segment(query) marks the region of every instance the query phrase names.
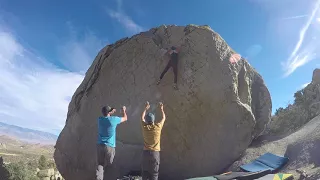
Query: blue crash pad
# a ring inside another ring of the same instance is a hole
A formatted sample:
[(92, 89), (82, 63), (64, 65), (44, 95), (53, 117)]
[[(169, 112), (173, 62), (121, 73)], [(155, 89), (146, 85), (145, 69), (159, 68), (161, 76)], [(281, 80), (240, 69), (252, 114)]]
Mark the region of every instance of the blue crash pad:
[(186, 179), (187, 180), (218, 180), (218, 179), (212, 176), (207, 176), (209, 177), (201, 177)]
[(271, 153), (266, 153), (258, 158), (252, 162), (242, 166), (240, 168), (245, 171), (250, 172), (255, 172), (267, 170), (276, 171), (282, 168), (289, 160), (289, 158), (275, 155)]

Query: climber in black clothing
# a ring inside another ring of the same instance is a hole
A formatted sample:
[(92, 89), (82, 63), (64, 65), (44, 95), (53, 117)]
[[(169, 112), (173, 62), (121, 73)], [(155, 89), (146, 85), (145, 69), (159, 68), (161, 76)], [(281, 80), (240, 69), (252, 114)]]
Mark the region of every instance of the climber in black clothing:
[(177, 83), (178, 67), (178, 54), (180, 51), (180, 47), (178, 47), (172, 46), (171, 49), (165, 53), (170, 55), (170, 59), (168, 63), (163, 71), (160, 76), (160, 78), (157, 83), (157, 85), (159, 84), (163, 77), (170, 68), (172, 67), (174, 75), (174, 88), (177, 89)]

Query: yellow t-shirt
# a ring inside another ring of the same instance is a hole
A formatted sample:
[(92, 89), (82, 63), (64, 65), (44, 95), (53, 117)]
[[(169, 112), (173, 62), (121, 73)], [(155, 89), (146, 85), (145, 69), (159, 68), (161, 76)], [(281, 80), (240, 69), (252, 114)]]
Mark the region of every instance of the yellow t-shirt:
[(160, 151), (160, 147), (161, 131), (163, 126), (163, 122), (158, 123), (154, 123), (154, 125), (150, 124), (152, 125), (146, 123), (142, 121), (142, 127), (144, 142), (144, 148), (145, 150)]

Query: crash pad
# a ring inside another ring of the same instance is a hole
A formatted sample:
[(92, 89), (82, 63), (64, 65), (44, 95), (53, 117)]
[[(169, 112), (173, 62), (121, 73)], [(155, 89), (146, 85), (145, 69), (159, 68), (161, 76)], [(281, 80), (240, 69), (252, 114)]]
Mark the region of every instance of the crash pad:
[(217, 179), (216, 178), (212, 176), (207, 176), (209, 177), (200, 177), (185, 179), (186, 180), (219, 180)]
[(119, 179), (119, 178), (116, 180), (142, 180), (142, 177), (138, 176), (125, 176)]
[(200, 177), (188, 179), (186, 180), (233, 180), (231, 179), (243, 180), (241, 179), (245, 180), (258, 179), (256, 178), (262, 177), (270, 173), (272, 171), (268, 170), (264, 170), (266, 171), (254, 172), (230, 172), (219, 175), (210, 176), (206, 177)]
[(241, 166), (240, 168), (245, 171), (250, 172), (255, 172), (267, 170), (271, 170), (273, 172), (278, 170), (282, 168), (289, 160), (289, 158), (281, 156), (276, 155), (271, 153), (265, 153), (265, 154), (256, 159), (252, 162)]
[(213, 176), (219, 180), (227, 180), (236, 179), (240, 180), (243, 179), (247, 180), (256, 179), (260, 177), (262, 177), (272, 172), (269, 170), (264, 170), (266, 171), (252, 172), (233, 172), (227, 173), (220, 175), (215, 175)]
[(293, 179), (293, 175), (292, 174), (288, 174), (279, 173), (275, 174), (269, 174), (265, 176), (259, 178), (256, 180), (289, 180)]

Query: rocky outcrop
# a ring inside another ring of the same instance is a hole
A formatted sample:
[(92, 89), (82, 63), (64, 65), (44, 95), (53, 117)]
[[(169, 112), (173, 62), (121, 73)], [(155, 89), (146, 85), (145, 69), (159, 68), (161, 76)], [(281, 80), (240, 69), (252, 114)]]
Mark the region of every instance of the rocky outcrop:
[(306, 87), (296, 92), (294, 95), (295, 100), (293, 104), (285, 108), (279, 108), (276, 112), (267, 128), (267, 134), (280, 135), (287, 135), (292, 133), (296, 131), (304, 125), (309, 121), (320, 114), (320, 82), (318, 82), (319, 78), (320, 69), (315, 69), (313, 73), (312, 80)]
[(288, 157), (290, 158), (288, 165), (283, 168), (281, 172), (294, 174), (295, 179), (300, 179), (300, 173), (296, 170), (305, 171), (310, 180), (316, 180), (320, 178), (320, 157), (318, 152), (320, 152), (320, 94), (319, 69), (315, 69), (313, 73), (312, 80), (306, 87), (298, 91), (294, 95), (295, 99), (294, 103), (285, 108), (279, 108), (276, 112), (267, 128), (265, 135), (261, 136), (253, 142), (250, 148), (246, 150), (242, 157), (231, 166), (228, 170), (238, 170), (239, 166), (249, 162), (261, 155), (267, 152), (271, 152), (280, 155)]
[(320, 84), (320, 69), (318, 68), (316, 68), (313, 72), (312, 83), (316, 84)]
[(304, 89), (305, 103), (307, 111), (309, 115), (309, 118), (312, 118), (320, 114), (320, 81), (318, 84), (316, 79), (315, 81), (313, 81)]
[(318, 180), (320, 177), (320, 120), (320, 116), (317, 116), (296, 132), (282, 139), (270, 142), (267, 142), (271, 139), (266, 138), (263, 140), (261, 139), (262, 142), (266, 140), (266, 143), (261, 143), (254, 146), (246, 150), (242, 157), (231, 166), (228, 170), (237, 171), (241, 165), (248, 163), (267, 152), (270, 152), (279, 155), (289, 157), (289, 163), (279, 172), (287, 173), (291, 173), (294, 175), (294, 179), (299, 179), (300, 175), (296, 170), (303, 170), (310, 176), (309, 180)]
[[(236, 160), (249, 145), (251, 141), (262, 133), (271, 116), (271, 100), (269, 92), (262, 78), (245, 59), (233, 64), (229, 62), (230, 56), (235, 53), (219, 35), (207, 26), (180, 26), (161, 26), (128, 38), (124, 38), (102, 49), (87, 72), (83, 81), (74, 94), (69, 106), (66, 124), (57, 141), (54, 156), (57, 167), (65, 179), (90, 180), (95, 178), (96, 158), (97, 120), (102, 105), (109, 104), (119, 107), (126, 104), (128, 113), (128, 122), (119, 126), (117, 135), (118, 145), (116, 149), (115, 165), (111, 179), (127, 173), (131, 170), (139, 170), (141, 158), (143, 140), (140, 125), (140, 114), (143, 109), (143, 104), (148, 100), (152, 105), (162, 100), (167, 116), (167, 120), (162, 133), (160, 178), (168, 180), (173, 179), (177, 180), (190, 177), (210, 175), (220, 171)], [(162, 56), (162, 50), (173, 45), (182, 45), (181, 53), (179, 61), (178, 80), (179, 90), (174, 90), (171, 85), (174, 78), (169, 70), (160, 85), (156, 86), (156, 82), (168, 60)], [(156, 107), (150, 106), (153, 111)]]

